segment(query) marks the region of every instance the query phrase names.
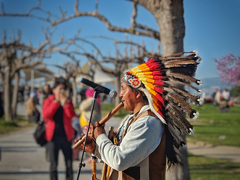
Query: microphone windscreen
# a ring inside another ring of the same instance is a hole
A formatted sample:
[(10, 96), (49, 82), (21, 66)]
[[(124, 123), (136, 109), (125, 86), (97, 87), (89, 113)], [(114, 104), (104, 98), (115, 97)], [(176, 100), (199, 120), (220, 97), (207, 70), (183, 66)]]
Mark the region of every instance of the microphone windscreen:
[(109, 92), (109, 96), (112, 98), (116, 98), (117, 96), (117, 92), (114, 90), (112, 90)]

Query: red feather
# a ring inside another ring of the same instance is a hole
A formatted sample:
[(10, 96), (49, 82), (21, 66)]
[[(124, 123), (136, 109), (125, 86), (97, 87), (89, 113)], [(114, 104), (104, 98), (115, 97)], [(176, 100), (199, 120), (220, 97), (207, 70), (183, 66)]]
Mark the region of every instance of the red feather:
[(159, 87), (155, 86), (154, 89), (156, 91), (161, 94), (162, 94), (164, 90)]
[(156, 98), (161, 102), (159, 103), (164, 104), (164, 102), (163, 97), (162, 97), (158, 94), (157, 93)]
[(162, 87), (164, 86), (164, 82), (163, 81), (156, 80), (155, 79), (154, 84)]

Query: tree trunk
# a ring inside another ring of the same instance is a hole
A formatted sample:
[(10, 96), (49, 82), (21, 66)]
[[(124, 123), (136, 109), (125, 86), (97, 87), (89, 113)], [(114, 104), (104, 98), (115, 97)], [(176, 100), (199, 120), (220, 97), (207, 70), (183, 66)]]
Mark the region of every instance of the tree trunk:
[[(161, 11), (153, 16), (157, 17), (156, 18), (159, 27), (162, 46), (163, 56), (165, 56), (173, 54), (179, 52), (183, 52), (183, 39), (185, 35), (185, 25), (183, 15), (184, 12), (183, 8), (183, 4), (182, 0), (165, 0), (163, 1), (162, 2)], [(180, 154), (182, 158), (182, 161), (183, 165), (180, 165), (174, 166), (169, 170), (166, 173), (166, 180), (190, 180), (189, 169), (188, 164), (187, 149), (185, 148), (181, 148), (180, 150)], [(185, 134), (183, 138), (185, 139)]]
[(117, 95), (117, 96), (115, 100), (115, 106), (117, 106), (120, 102), (119, 93), (120, 95), (120, 89), (121, 77), (120, 76), (122, 75), (118, 75), (115, 79), (115, 84)]
[[(180, 155), (182, 158), (182, 165), (175, 165), (170, 168), (170, 170), (167, 170), (166, 173), (166, 180), (190, 180), (189, 169), (188, 158), (187, 154), (187, 150), (186, 145), (185, 147), (181, 147), (180, 150)], [(184, 135), (182, 137), (185, 141), (185, 135)]]
[[(162, 11), (154, 16), (156, 17), (160, 31), (160, 35), (162, 46), (163, 56), (165, 56), (173, 54), (179, 52), (183, 52), (183, 39), (185, 35), (185, 27), (183, 15), (184, 10), (183, 9), (183, 2), (179, 0), (165, 0), (162, 4)], [(171, 170), (170, 170), (166, 172), (166, 180), (190, 180), (189, 169), (188, 164), (187, 149), (185, 148), (181, 148), (180, 150), (180, 154), (182, 158), (182, 161), (183, 165), (172, 166)], [(185, 140), (185, 136), (184, 134), (184, 138)]]
[(73, 78), (72, 85), (73, 94), (72, 101), (74, 107), (76, 107), (77, 103), (77, 93), (76, 80), (77, 79)]
[(160, 36), (160, 41), (162, 45), (162, 50), (163, 56), (170, 55), (174, 53), (181, 52), (183, 51), (183, 39), (185, 35), (185, 26), (183, 14), (184, 13), (183, 4), (183, 0), (138, 0), (138, 3), (144, 7), (150, 12), (152, 13), (156, 20), (159, 28)]
[(158, 11), (154, 11), (152, 12), (158, 24), (160, 32), (160, 37), (162, 46), (162, 50), (163, 56), (170, 55), (178, 52), (182, 52), (183, 50), (183, 39), (185, 35), (185, 25), (183, 15), (184, 12), (183, 7), (183, 1), (181, 0), (162, 0), (160, 4), (160, 9), (159, 7)]
[(11, 88), (10, 71), (9, 67), (10, 66), (6, 67), (4, 77), (4, 107), (5, 121), (12, 121), (11, 104), (11, 96), (10, 98), (11, 92)]
[(19, 79), (19, 72), (16, 72), (14, 76), (15, 83), (14, 86), (13, 92), (12, 103), (12, 107), (11, 105), (12, 109), (12, 116), (15, 117), (16, 117), (17, 107), (18, 95)]
[[(160, 41), (162, 45), (162, 52), (163, 56), (170, 55), (179, 52), (183, 52), (183, 41), (185, 34), (185, 26), (183, 14), (184, 13), (183, 4), (183, 0), (160, 0), (156, 1), (150, 0), (140, 0), (139, 3), (151, 12), (155, 18), (158, 24), (160, 35)], [(166, 171), (166, 180), (190, 180), (189, 172), (187, 156), (187, 149), (182, 147), (180, 151), (183, 161), (183, 166), (180, 165), (172, 167), (170, 170)]]

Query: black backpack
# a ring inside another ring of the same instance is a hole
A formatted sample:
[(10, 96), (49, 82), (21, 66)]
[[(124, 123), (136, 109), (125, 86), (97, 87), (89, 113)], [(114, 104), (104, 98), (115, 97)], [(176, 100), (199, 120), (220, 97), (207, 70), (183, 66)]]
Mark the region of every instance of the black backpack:
[(39, 123), (33, 135), (36, 142), (38, 144), (41, 146), (44, 146), (47, 142), (47, 140), (45, 138), (45, 124), (46, 123), (43, 122)]

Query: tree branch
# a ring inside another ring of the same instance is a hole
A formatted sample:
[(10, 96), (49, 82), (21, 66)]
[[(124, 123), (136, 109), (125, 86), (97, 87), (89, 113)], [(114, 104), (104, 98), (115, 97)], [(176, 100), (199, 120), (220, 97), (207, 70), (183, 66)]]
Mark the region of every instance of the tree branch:
[[(54, 26), (64, 22), (78, 17), (85, 16), (95, 17), (102, 21), (110, 31), (114, 31), (123, 32), (136, 35), (140, 35), (150, 37), (160, 41), (160, 33), (157, 31), (145, 25), (137, 24), (135, 21), (137, 14), (137, 7), (138, 1), (133, 1), (133, 11), (131, 19), (131, 23), (132, 27), (128, 28), (119, 27), (111, 25), (111, 24), (107, 19), (107, 18), (102, 15), (98, 13), (97, 8), (98, 10), (98, 0), (96, 0), (96, 4), (95, 11), (91, 12), (80, 12), (78, 8), (79, 3), (78, 0), (76, 0), (74, 7), (75, 14), (65, 17), (67, 11), (63, 11), (59, 5), (61, 16), (62, 14), (61, 18), (57, 17), (57, 16), (45, 11), (40, 8), (40, 4), (41, 0), (39, 0), (37, 6), (35, 7), (30, 8), (27, 13), (23, 14), (24, 13), (13, 13), (15, 14), (9, 13), (5, 13), (4, 11), (3, 2), (2, 5), (2, 12), (0, 16), (27, 17), (31, 17), (51, 23), (52, 26)], [(31, 14), (33, 10), (38, 10), (48, 15), (46, 18), (45, 18)], [(50, 17), (56, 17), (56, 19), (54, 20), (50, 20)], [(140, 31), (138, 30), (136, 29), (140, 29)]]

